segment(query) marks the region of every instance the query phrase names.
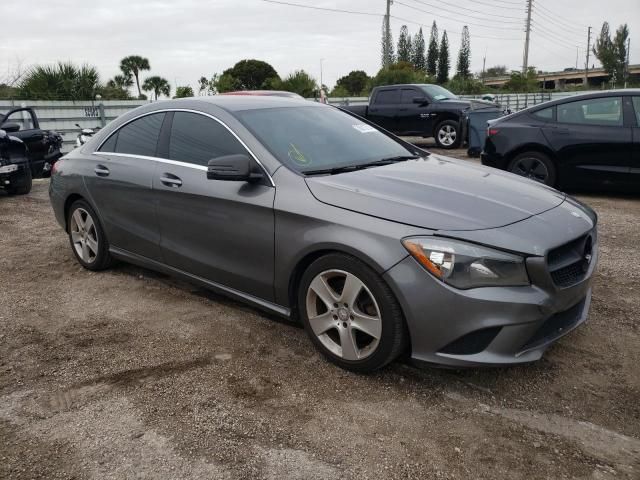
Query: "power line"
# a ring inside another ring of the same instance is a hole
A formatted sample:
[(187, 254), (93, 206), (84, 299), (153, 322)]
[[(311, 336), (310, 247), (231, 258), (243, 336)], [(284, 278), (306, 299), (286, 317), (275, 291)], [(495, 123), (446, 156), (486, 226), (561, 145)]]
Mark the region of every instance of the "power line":
[[(437, 14), (433, 12), (416, 7), (409, 5), (403, 3), (397, 0), (394, 0), (394, 4), (398, 4), (414, 10), (429, 14), (434, 16), (439, 17), (465, 25), (472, 25), (484, 28), (495, 29), (499, 27), (491, 25), (482, 24), (460, 20), (440, 14)], [(521, 31), (521, 28), (511, 27), (503, 27), (502, 30), (512, 30)]]
[(576, 22), (567, 22), (563, 20), (562, 21), (563, 15), (558, 14), (545, 7), (545, 6), (539, 3), (536, 3), (537, 7), (546, 12), (555, 18), (557, 17), (558, 21), (562, 23), (565, 23), (571, 27), (575, 25), (579, 27), (581, 27), (585, 29), (589, 27), (588, 26), (583, 24), (579, 24)]
[[(502, 37), (490, 36), (479, 34), (474, 33), (473, 36), (474, 38), (478, 38), (498, 40), (521, 40), (521, 38), (510, 37)], [(417, 25), (425, 28), (426, 29), (430, 28), (430, 26), (423, 23), (412, 20), (407, 19), (393, 15), (391, 15), (391, 18), (407, 23)], [(445, 29), (450, 33), (456, 34), (460, 34), (463, 32), (449, 29)]]
[(276, 0), (260, 0), (267, 3), (283, 5), (301, 8), (342, 13), (361, 15), (381, 17), (384, 15), (369, 12), (365, 12), (355, 11), (340, 9), (331, 8), (319, 7), (308, 5), (299, 4)]
[(479, 4), (495, 8), (498, 8), (508, 10), (514, 10), (522, 12), (523, 8), (523, 5), (519, 2), (504, 2), (510, 5), (518, 5), (516, 6), (510, 6), (498, 5), (491, 3), (486, 2), (479, 0), (473, 0), (474, 5), (475, 4)]
[[(581, 37), (584, 31), (579, 27), (570, 26), (564, 24), (558, 20), (544, 13), (543, 11), (539, 10), (534, 5), (534, 12), (538, 15), (543, 19), (549, 22), (553, 23), (555, 28), (560, 28), (565, 29), (566, 33), (577, 35), (579, 34), (576, 32), (581, 32), (580, 35)], [(566, 31), (568, 29), (573, 31)]]
[[(473, 18), (477, 18), (481, 20), (494, 21), (494, 22), (505, 23), (499, 20), (493, 20), (493, 18), (499, 18), (514, 19), (518, 22), (506, 22), (509, 23), (521, 23), (521, 17), (499, 15), (497, 14), (491, 14), (491, 18), (486, 18), (469, 16)], [(411, 0), (420, 4), (450, 12), (452, 13), (459, 14), (458, 10), (449, 10), (441, 5), (437, 6), (421, 0)], [(483, 11), (471, 9), (457, 5), (457, 9), (469, 11), (475, 13), (479, 13), (485, 15), (487, 14)]]
[(536, 22), (533, 22), (534, 28), (539, 31), (539, 33), (547, 35), (560, 42), (563, 42), (559, 46), (573, 49), (576, 47), (580, 47), (579, 42), (567, 38), (550, 30)]

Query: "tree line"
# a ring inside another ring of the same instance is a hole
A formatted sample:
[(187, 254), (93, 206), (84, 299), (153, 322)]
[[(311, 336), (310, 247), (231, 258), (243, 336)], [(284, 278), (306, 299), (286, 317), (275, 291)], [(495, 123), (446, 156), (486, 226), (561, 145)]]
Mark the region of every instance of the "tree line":
[[(383, 22), (381, 69), (372, 77), (362, 70), (354, 70), (338, 79), (333, 89), (318, 84), (315, 78), (303, 70), (297, 70), (283, 77), (267, 62), (255, 59), (244, 59), (219, 73), (201, 76), (197, 82), (197, 95), (211, 95), (237, 90), (284, 90), (297, 93), (306, 98), (319, 96), (321, 89), (332, 97), (366, 96), (374, 86), (407, 83), (437, 83), (458, 94), (476, 94), (486, 90), (482, 82), (483, 78), (508, 75), (509, 79), (501, 89), (505, 92), (532, 92), (540, 89), (537, 77), (540, 72), (533, 66), (525, 72), (508, 70), (505, 65), (495, 65), (484, 72), (470, 73), (471, 41), (468, 27), (463, 27), (454, 76), (450, 79), (451, 53), (446, 29), (441, 36), (434, 20), (427, 43), (421, 27), (413, 36), (405, 24), (401, 28), (395, 45), (391, 33)], [(69, 62), (60, 62), (54, 65), (37, 65), (24, 71), (19, 68), (0, 81), (0, 98), (9, 98), (34, 100), (147, 99), (146, 91), (153, 99), (172, 96), (170, 81), (156, 74), (141, 79), (142, 73), (151, 71), (150, 59), (137, 55), (129, 55), (120, 61), (120, 73), (103, 83), (96, 68), (90, 65), (77, 66)], [(608, 74), (610, 88), (623, 83), (627, 76), (629, 28), (626, 24), (620, 26), (612, 36), (608, 22), (604, 23), (592, 51)], [(196, 94), (190, 85), (176, 86), (173, 98), (190, 97)]]

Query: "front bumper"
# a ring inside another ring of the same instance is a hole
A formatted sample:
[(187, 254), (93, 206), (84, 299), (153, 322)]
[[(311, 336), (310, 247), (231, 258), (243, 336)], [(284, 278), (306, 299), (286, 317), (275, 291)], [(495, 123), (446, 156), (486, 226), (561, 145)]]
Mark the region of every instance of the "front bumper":
[(538, 360), (550, 345), (586, 321), (591, 299), (591, 279), (597, 260), (596, 252), (584, 280), (568, 288), (556, 288), (549, 282), (537, 280), (547, 275), (543, 257), (529, 258), (527, 266), (534, 284), (524, 287), (488, 287), (465, 290), (455, 289), (437, 280), (424, 270), (412, 257), (408, 257), (385, 273), (385, 278), (394, 291), (403, 309), (410, 334), (413, 360), (419, 363), (437, 364), (453, 367), (497, 366), (532, 362)]
[(0, 188), (10, 188), (17, 184), (21, 184), (26, 173), (26, 169), (29, 168), (27, 164), (11, 164), (0, 167)]

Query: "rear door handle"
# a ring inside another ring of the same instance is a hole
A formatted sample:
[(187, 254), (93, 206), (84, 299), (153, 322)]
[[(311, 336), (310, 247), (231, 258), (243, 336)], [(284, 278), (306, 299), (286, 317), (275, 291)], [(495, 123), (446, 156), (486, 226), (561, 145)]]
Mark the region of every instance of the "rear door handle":
[(172, 174), (168, 173), (164, 173), (160, 178), (160, 181), (165, 185), (171, 187), (177, 188), (181, 186), (182, 184), (182, 180), (178, 177)]
[(104, 177), (109, 176), (110, 172), (108, 168), (103, 165), (98, 164), (95, 168), (94, 171), (97, 176)]

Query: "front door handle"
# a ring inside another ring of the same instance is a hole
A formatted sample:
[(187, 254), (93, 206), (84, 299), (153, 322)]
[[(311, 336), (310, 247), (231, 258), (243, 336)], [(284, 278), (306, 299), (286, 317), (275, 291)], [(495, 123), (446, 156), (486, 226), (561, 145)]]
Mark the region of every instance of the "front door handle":
[(177, 188), (181, 186), (182, 184), (182, 180), (178, 177), (172, 174), (168, 173), (164, 173), (160, 178), (160, 181), (165, 185), (171, 187)]
[(97, 176), (104, 177), (109, 176), (110, 172), (108, 168), (103, 165), (100, 165), (100, 164), (95, 167), (94, 172)]

